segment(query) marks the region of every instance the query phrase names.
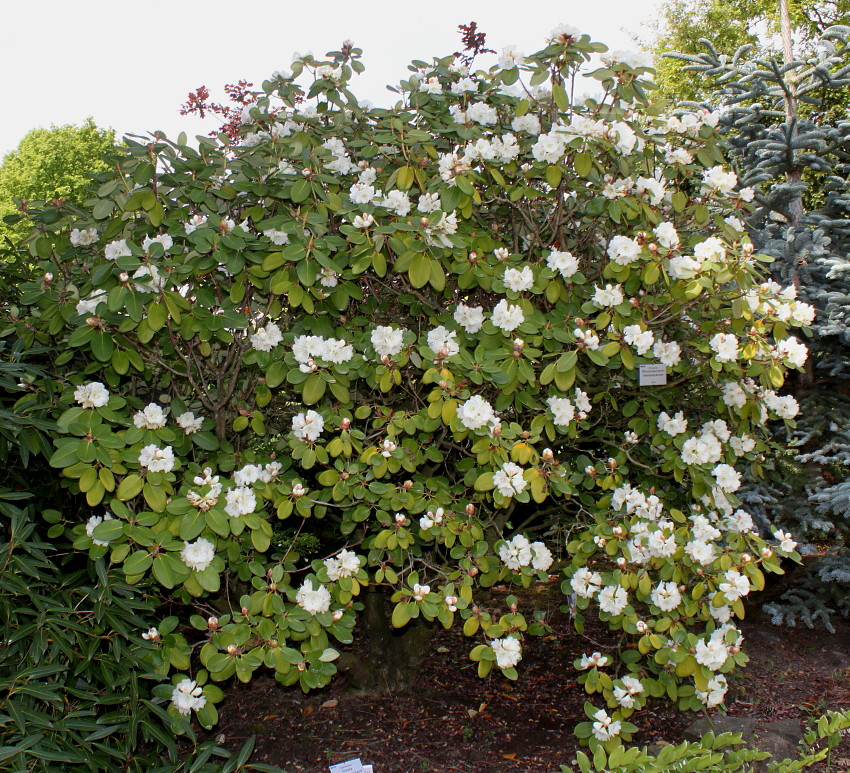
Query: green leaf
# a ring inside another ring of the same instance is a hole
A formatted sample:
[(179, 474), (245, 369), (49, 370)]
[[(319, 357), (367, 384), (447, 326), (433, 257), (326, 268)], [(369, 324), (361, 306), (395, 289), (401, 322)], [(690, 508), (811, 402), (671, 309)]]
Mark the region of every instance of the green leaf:
[(317, 373), (312, 373), (305, 382), (302, 394), (302, 399), (306, 405), (315, 405), (323, 396), (326, 389), (326, 381)]
[(116, 496), (120, 501), (126, 501), (134, 498), (142, 491), (143, 485), (143, 480), (138, 474), (129, 474), (122, 480), (117, 489)]

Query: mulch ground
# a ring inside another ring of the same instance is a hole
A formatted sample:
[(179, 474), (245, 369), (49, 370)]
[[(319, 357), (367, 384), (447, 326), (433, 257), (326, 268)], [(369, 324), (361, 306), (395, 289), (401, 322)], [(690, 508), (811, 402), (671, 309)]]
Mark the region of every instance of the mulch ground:
[[(467, 655), (472, 643), (458, 631), (437, 631), (413, 691), (355, 696), (342, 674), (325, 691), (305, 696), (298, 690), (281, 688), (272, 678), (258, 678), (248, 685), (232, 684), (221, 707), (221, 722), (213, 732), (228, 748), (237, 748), (249, 736), (256, 735), (255, 761), (277, 764), (290, 773), (327, 773), (329, 765), (355, 757), (374, 766), (375, 773), (551, 773), (574, 759), (577, 746), (572, 730), (584, 717), (585, 692), (577, 682), (573, 661), (583, 653), (610, 649), (611, 637), (603, 627), (589, 628), (583, 636), (575, 632), (553, 596), (550, 620), (555, 634), (543, 638), (529, 637), (524, 644), (519, 681), (511, 682), (496, 673), (482, 680)], [(850, 620), (835, 620), (836, 631), (775, 628), (755, 611), (743, 625), (750, 665), (730, 679), (728, 714), (768, 721), (791, 718), (810, 719), (827, 709), (850, 709)], [(633, 740), (637, 745), (679, 743), (683, 730), (698, 716), (679, 713), (670, 703), (658, 701), (630, 718), (641, 728)], [(846, 739), (833, 760), (832, 773), (850, 769), (834, 763), (850, 756), (850, 741)]]

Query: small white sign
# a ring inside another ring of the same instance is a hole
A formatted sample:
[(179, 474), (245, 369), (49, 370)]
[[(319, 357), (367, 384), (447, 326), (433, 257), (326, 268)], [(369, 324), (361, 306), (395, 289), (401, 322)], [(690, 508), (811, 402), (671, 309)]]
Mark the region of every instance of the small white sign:
[(651, 364), (643, 364), (639, 365), (639, 385), (644, 386), (667, 385), (667, 369), (666, 365), (659, 363), (653, 363)]
[[(365, 768), (358, 757), (347, 761), (330, 766), (330, 773), (364, 773)], [(367, 766), (369, 769), (371, 772), (371, 766)]]

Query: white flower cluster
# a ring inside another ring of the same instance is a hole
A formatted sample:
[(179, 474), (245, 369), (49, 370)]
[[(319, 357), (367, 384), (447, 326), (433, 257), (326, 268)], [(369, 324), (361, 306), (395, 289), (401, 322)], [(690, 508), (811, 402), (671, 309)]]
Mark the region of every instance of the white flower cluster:
[(492, 640), (490, 643), (496, 657), (496, 663), (499, 668), (504, 669), (515, 667), (521, 659), (521, 645), (519, 639), (509, 636), (503, 638)]
[(213, 543), (202, 537), (191, 543), (184, 541), (184, 546), (181, 552), (181, 559), (186, 566), (193, 570), (200, 572), (208, 568), (212, 562), (215, 556), (215, 547)]
[(93, 544), (97, 546), (107, 546), (109, 541), (96, 538), (93, 535), (94, 529), (103, 522), (107, 520), (112, 520), (112, 515), (106, 511), (103, 517), (95, 515), (92, 515), (88, 520), (86, 524), (86, 533), (88, 537), (92, 539)]
[(171, 446), (167, 446), (163, 449), (158, 448), (155, 444), (150, 444), (141, 449), (138, 460), (140, 465), (151, 472), (169, 472), (174, 468), (175, 460), (173, 450)]
[(493, 481), (500, 494), (505, 497), (511, 497), (522, 492), (527, 487), (528, 482), (524, 477), (524, 470), (516, 464), (512, 462), (506, 462), (501, 467), (493, 476)]
[(333, 364), (342, 364), (351, 360), (354, 355), (353, 347), (343, 340), (310, 335), (311, 336), (297, 336), (293, 344), (293, 356), (298, 363), (301, 371), (307, 373), (315, 371), (318, 367), (315, 360), (320, 359)]
[(323, 560), (326, 568), (329, 580), (336, 581), (342, 578), (349, 578), (358, 572), (360, 568), (360, 563), (357, 555), (353, 552), (343, 548), (337, 556)]
[(193, 435), (201, 430), (204, 419), (202, 416), (196, 417), (192, 411), (186, 411), (178, 416), (176, 419), (178, 426), (183, 430), (186, 435)]
[(187, 678), (182, 680), (174, 687), (171, 700), (177, 711), (182, 715), (190, 715), (192, 711), (199, 712), (206, 704), (206, 700), (201, 687), (194, 681)]
[(324, 420), (320, 413), (313, 410), (308, 410), (293, 417), (292, 424), (292, 430), (297, 439), (307, 442), (315, 442), (324, 430)]
[(458, 354), (460, 350), (459, 345), (456, 340), (457, 332), (448, 330), (445, 326), (438, 326), (427, 333), (426, 340), (428, 347), (441, 358), (449, 358)]
[(406, 331), (402, 328), (395, 328), (388, 326), (379, 326), (371, 331), (370, 341), (372, 345), (379, 357), (393, 357), (401, 352), (403, 345), (403, 336)]
[(152, 430), (163, 428), (166, 424), (166, 419), (168, 411), (155, 403), (150, 403), (142, 410), (135, 413), (133, 419), (134, 423), (137, 428)]
[(91, 245), (98, 240), (98, 231), (94, 228), (82, 230), (74, 228), (71, 232), (69, 237), (71, 244), (75, 247)]
[(103, 407), (107, 405), (109, 398), (109, 392), (101, 382), (91, 382), (90, 383), (78, 386), (75, 390), (74, 395), (74, 399), (85, 409), (89, 409)]
[(331, 602), (331, 594), (325, 586), (320, 584), (314, 589), (312, 580), (308, 578), (299, 589), (296, 595), (296, 603), (309, 614), (314, 615), (323, 613), (329, 611)]
[(459, 405), (457, 409), (457, 417), (462, 424), (467, 428), (474, 431), (482, 428), (491, 426), (498, 421), (494, 410), (491, 404), (479, 395), (474, 395)]
[(462, 327), (467, 333), (472, 334), (479, 332), (485, 320), (483, 308), (480, 306), (468, 306), (459, 302), (453, 316), (456, 323)]
[(207, 493), (201, 494), (193, 490), (187, 491), (187, 499), (192, 506), (203, 512), (206, 512), (216, 505), (223, 488), (218, 476), (214, 476), (212, 468), (208, 467), (203, 469), (203, 474), (193, 478), (194, 485), (200, 487), (209, 486)]
[(281, 331), (278, 325), (273, 322), (269, 322), (266, 326), (258, 328), (250, 337), (250, 342), (253, 348), (259, 351), (269, 352), (284, 340)]
[(534, 569), (540, 571), (547, 571), (553, 563), (553, 555), (543, 542), (538, 541), (530, 542), (524, 535), (516, 535), (509, 541), (504, 542), (499, 548), (498, 553), (501, 560), (509, 569), (516, 571), (526, 566), (530, 566)]

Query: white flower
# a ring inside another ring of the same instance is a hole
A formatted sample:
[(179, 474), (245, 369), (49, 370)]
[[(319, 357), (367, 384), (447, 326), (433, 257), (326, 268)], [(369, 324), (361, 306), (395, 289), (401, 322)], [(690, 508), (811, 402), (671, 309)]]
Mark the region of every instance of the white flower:
[(91, 228), (81, 231), (75, 228), (71, 232), (69, 237), (72, 245), (76, 247), (81, 246), (87, 246), (96, 242), (98, 238), (98, 233), (95, 228)]
[(290, 239), (288, 233), (281, 230), (271, 229), (267, 229), (262, 232), (264, 236), (272, 241), (272, 243), (279, 246), (289, 244)]
[(113, 241), (106, 245), (104, 249), (104, 257), (109, 260), (114, 260), (120, 257), (130, 256), (132, 254), (126, 241), (122, 239)]
[(734, 334), (718, 333), (709, 342), (712, 349), (716, 354), (716, 358), (718, 362), (733, 362), (737, 360), (738, 356), (738, 339)]
[(518, 639), (509, 636), (501, 639), (496, 639), (490, 642), (496, 657), (496, 663), (499, 668), (504, 669), (511, 668), (517, 665), (521, 659), (521, 645)]
[(614, 262), (625, 266), (630, 264), (639, 258), (641, 251), (641, 246), (634, 240), (625, 236), (619, 235), (613, 237), (608, 245), (607, 254)]
[(502, 466), (493, 476), (493, 480), (501, 495), (505, 497), (511, 497), (515, 494), (519, 494), (525, 489), (529, 482), (523, 476), (523, 469), (513, 462), (506, 462)]
[(532, 553), (531, 544), (527, 538), (523, 535), (516, 535), (511, 540), (506, 542), (500, 546), (498, 551), (500, 559), (508, 568), (515, 571), (524, 566), (528, 566), (532, 561)]
[(650, 198), (650, 204), (657, 207), (661, 205), (667, 192), (664, 183), (654, 178), (639, 177), (636, 182), (635, 187), (638, 192), (643, 193), (648, 193)]
[(600, 591), (597, 600), (599, 604), (601, 611), (615, 616), (621, 614), (628, 603), (628, 596), (626, 590), (617, 584), (616, 586), (607, 586)]
[(564, 155), (566, 144), (566, 139), (563, 134), (556, 132), (549, 133), (540, 135), (535, 143), (532, 147), (532, 154), (536, 161), (552, 164), (558, 163)]
[(488, 425), (497, 418), (491, 404), (479, 395), (474, 395), (467, 400), (459, 405), (457, 409), (457, 417), (465, 427), (473, 431), (479, 429)]
[(723, 385), (722, 389), (723, 393), (722, 398), (724, 403), (730, 407), (741, 408), (746, 404), (747, 398), (747, 394), (738, 382), (728, 382)]
[(573, 332), (577, 343), (581, 343), (585, 348), (593, 350), (598, 350), (600, 341), (598, 336), (592, 330), (585, 331), (577, 327)]
[(419, 197), (417, 207), (419, 211), (426, 214), (441, 209), (441, 204), (439, 194), (435, 193), (425, 193)]
[(680, 242), (679, 236), (676, 229), (672, 223), (667, 222), (663, 222), (653, 230), (661, 246), (667, 249), (675, 249), (679, 246)]
[(718, 462), (722, 455), (722, 447), (718, 439), (713, 435), (703, 435), (698, 437), (692, 437), (686, 440), (682, 448), (681, 457), (685, 464), (692, 465), (712, 463)]
[(575, 409), (572, 402), (567, 398), (563, 398), (554, 396), (547, 399), (547, 403), (553, 415), (554, 425), (566, 427), (572, 422), (575, 416)]
[(160, 637), (159, 630), (155, 627), (150, 627), (147, 632), (141, 634), (141, 638), (148, 641), (158, 641)]
[(643, 692), (643, 685), (636, 677), (626, 676), (622, 678), (622, 686), (616, 685), (613, 690), (613, 696), (622, 707), (627, 708), (632, 708), (635, 703), (635, 698)]
[(735, 172), (727, 172), (723, 170), (722, 166), (715, 166), (703, 172), (703, 190), (708, 193), (718, 192), (723, 193), (729, 193), (734, 189), (738, 181)]
[(621, 720), (613, 720), (603, 708), (593, 714), (594, 721), (592, 727), (592, 731), (595, 738), (604, 742), (616, 737), (621, 731)]
[(685, 165), (692, 163), (694, 157), (686, 149), (682, 148), (671, 149), (667, 148), (665, 155), (665, 164), (672, 165), (678, 164)]
[(188, 715), (193, 711), (200, 711), (206, 704), (206, 700), (201, 687), (197, 686), (195, 681), (188, 679), (183, 679), (174, 687), (171, 700), (177, 711), (182, 715)]
[(714, 468), (713, 473), (718, 486), (723, 492), (730, 493), (737, 491), (740, 487), (741, 483), (741, 473), (737, 471), (731, 466), (727, 464), (719, 464)]
[(75, 390), (74, 395), (74, 399), (85, 409), (89, 409), (103, 407), (107, 405), (109, 398), (109, 393), (103, 384), (99, 382), (90, 382), (90, 383), (78, 386)]
[(282, 334), (279, 327), (274, 322), (270, 322), (264, 327), (258, 328), (255, 333), (251, 335), (250, 340), (252, 347), (257, 350), (266, 352), (270, 351), (282, 341)]
[(728, 649), (724, 642), (712, 636), (708, 641), (702, 640), (697, 642), (695, 650), (695, 658), (698, 663), (705, 666), (713, 671), (719, 670), (725, 663), (729, 655)]
[(666, 412), (662, 412), (657, 419), (657, 425), (660, 430), (674, 437), (679, 434), (684, 433), (687, 429), (688, 423), (684, 416), (683, 412), (679, 411), (671, 418)]
[[(584, 413), (590, 413), (592, 406), (589, 397), (585, 392), (578, 388), (574, 389), (574, 395), (573, 402), (578, 410)], [(578, 418), (582, 419), (585, 418), (581, 416)]]
[(103, 517), (95, 515), (92, 515), (88, 520), (86, 524), (86, 535), (92, 539), (94, 545), (101, 546), (105, 546), (109, 544), (109, 540), (104, 540), (98, 539), (93, 536), (94, 529), (104, 521), (112, 519), (112, 515), (108, 512), (106, 512)]
[(783, 532), (781, 529), (773, 532), (773, 537), (780, 542), (779, 549), (784, 552), (793, 552), (796, 548), (798, 543), (793, 540), (791, 534), (787, 532)]
[(682, 600), (681, 595), (675, 582), (660, 582), (658, 586), (651, 591), (651, 602), (665, 612), (670, 612), (676, 609), (680, 604)]
[(609, 664), (609, 658), (599, 652), (594, 652), (590, 656), (583, 654), (580, 659), (580, 663), (579, 667), (581, 671), (593, 667), (601, 668)]
[(754, 199), (755, 195), (754, 189), (750, 187), (745, 187), (747, 188), (742, 188), (739, 192), (739, 196), (742, 200), (746, 202), (750, 202)]
[(184, 542), (184, 546), (181, 552), (181, 559), (186, 566), (196, 571), (203, 571), (209, 567), (215, 556), (215, 545), (207, 539), (200, 537), (194, 543)]
[(694, 246), (694, 258), (701, 263), (705, 261), (713, 261), (717, 262), (725, 260), (726, 254), (726, 248), (722, 241), (716, 237), (710, 237)]
[(547, 42), (554, 43), (566, 43), (574, 41), (581, 37), (581, 31), (577, 28), (569, 24), (561, 23), (551, 30), (547, 38)]
[(654, 342), (654, 336), (651, 330), (643, 331), (640, 326), (635, 324), (625, 327), (623, 331), (624, 341), (631, 346), (634, 346), (638, 355), (644, 355), (649, 351)]
[(99, 305), (107, 302), (107, 295), (105, 291), (101, 290), (97, 290), (91, 294), (88, 298), (80, 300), (76, 305), (75, 310), (78, 315), (90, 316), (95, 314)]
[(553, 562), (553, 556), (551, 550), (543, 543), (539, 541), (535, 541), (529, 545), (533, 555), (532, 562), (532, 568), (539, 571), (547, 571), (551, 566)]
[(185, 234), (191, 234), (198, 228), (207, 224), (208, 220), (207, 216), (196, 214), (190, 218), (184, 226)]
[(331, 594), (325, 586), (319, 584), (317, 588), (313, 588), (312, 580), (308, 578), (299, 589), (296, 595), (296, 602), (303, 609), (310, 614), (314, 615), (323, 613), (329, 611), (331, 600)]
[(505, 299), (502, 299), (493, 310), (491, 319), (494, 325), (506, 332), (511, 332), (521, 325), (524, 321), (524, 315), (520, 306), (516, 305), (509, 305)]
[(452, 357), (459, 353), (459, 346), (456, 341), (457, 331), (450, 331), (443, 326), (439, 326), (428, 332), (426, 339), (428, 347), (439, 356), (446, 357)]
[(134, 287), (138, 292), (149, 293), (163, 288), (166, 280), (157, 267), (153, 265), (143, 265), (133, 273), (132, 280), (139, 280), (134, 282)]
[(608, 285), (603, 289), (597, 286), (594, 287), (595, 292), (591, 302), (600, 307), (612, 307), (622, 304), (624, 299), (623, 293), (620, 285)]
[(381, 449), (381, 453), (385, 458), (389, 458), (397, 449), (397, 444), (393, 441), (388, 438), (382, 442)]
[(802, 368), (806, 361), (808, 353), (808, 348), (793, 336), (779, 342), (776, 347), (777, 353), (788, 360), (791, 364), (797, 367)]
[(668, 342), (658, 341), (653, 345), (653, 354), (664, 365), (670, 367), (675, 367), (681, 360), (681, 347), (678, 342), (672, 341)]
[[(359, 182), (355, 182), (349, 189), (349, 195), (351, 203), (360, 205), (373, 203), (379, 196), (374, 186)], [(362, 226), (354, 226), (357, 227), (364, 227)]]
[(169, 472), (173, 469), (175, 462), (173, 451), (170, 445), (163, 449), (159, 449), (154, 444), (143, 447), (139, 455), (139, 464), (143, 467), (147, 468), (150, 472)]
[(155, 403), (150, 403), (141, 411), (136, 412), (133, 417), (134, 423), (137, 428), (152, 430), (163, 428), (166, 424), (167, 411)]
[(369, 213), (365, 213), (356, 216), (352, 222), (353, 226), (358, 229), (365, 229), (371, 227), (374, 223), (374, 217)]
[(525, 132), (536, 136), (540, 133), (541, 129), (540, 121), (538, 117), (530, 113), (514, 118), (511, 123), (511, 128), (517, 132)]
[(740, 233), (744, 233), (745, 229), (744, 223), (736, 217), (732, 216), (727, 216), (729, 217), (724, 218), (724, 222), (728, 225), (734, 230)]
[(294, 416), (292, 422), (292, 430), (297, 439), (307, 442), (315, 442), (322, 433), (324, 426), (324, 420), (320, 413), (313, 410), (309, 410), (303, 413), (300, 413)]
[(753, 531), (754, 527), (754, 522), (751, 515), (742, 509), (738, 509), (732, 514), (727, 517), (724, 522), (724, 526), (727, 530), (740, 533), (747, 533)]
[(410, 211), (411, 207), (411, 203), (408, 195), (400, 190), (393, 190), (385, 195), (380, 205), (390, 210), (399, 216), (406, 216)]
[(226, 501), (225, 512), (230, 516), (235, 518), (255, 512), (257, 505), (256, 497), (252, 489), (248, 487), (241, 486), (236, 488), (231, 489), (226, 492)]
[(716, 548), (713, 544), (700, 540), (693, 540), (685, 545), (685, 552), (690, 556), (692, 560), (704, 566), (710, 565), (715, 559), (717, 555)]
[(497, 114), (495, 108), (483, 102), (474, 102), (466, 110), (466, 116), (468, 121), (473, 121), (482, 125), (491, 125), (497, 123)]
[(735, 569), (728, 569), (725, 574), (725, 582), (721, 582), (718, 586), (718, 589), (729, 602), (733, 602), (742, 597), (748, 595), (750, 588), (750, 582), (747, 576), (741, 574)]
[(512, 69), (513, 68), (524, 63), (525, 61), (524, 53), (518, 49), (515, 45), (510, 45), (503, 48), (503, 50), (498, 62), (499, 67), (504, 70)]
[(357, 556), (354, 552), (344, 549), (335, 557), (329, 558), (324, 560), (324, 564), (327, 570), (328, 576), (331, 581), (336, 581), (342, 578), (349, 578), (358, 572), (360, 568), (360, 563)]
[(579, 260), (568, 251), (560, 251), (553, 248), (546, 260), (547, 266), (554, 271), (558, 271), (564, 278), (570, 278), (578, 271), (579, 265)]
[(713, 708), (723, 703), (728, 688), (726, 677), (720, 674), (709, 680), (706, 691), (696, 689), (696, 697), (708, 708)]
[(204, 419), (203, 417), (195, 417), (194, 413), (190, 411), (187, 411), (178, 416), (176, 420), (179, 425), (186, 435), (190, 435), (199, 432), (201, 429)]
[(403, 346), (403, 340), (404, 329), (398, 329), (387, 326), (378, 326), (371, 332), (370, 341), (377, 354), (382, 357), (385, 356), (391, 357), (400, 353)]
[(476, 306), (472, 307), (459, 303), (454, 313), (453, 317), (456, 323), (462, 327), (467, 333), (472, 334), (479, 332), (485, 319), (482, 306)]
[(531, 267), (527, 265), (521, 269), (511, 268), (506, 268), (504, 276), (504, 283), (507, 288), (514, 292), (523, 292), (530, 289), (534, 283), (534, 276)]
[(163, 252), (167, 252), (173, 245), (173, 240), (171, 236), (167, 234), (161, 234), (154, 237), (145, 237), (142, 243), (142, 247), (145, 252), (149, 252), (149, 248), (154, 244), (158, 244), (162, 246)]
[(579, 596), (585, 598), (591, 598), (602, 588), (602, 580), (601, 575), (597, 572), (592, 571), (586, 567), (581, 567), (575, 573), (571, 579), (570, 584), (573, 591)]
[(794, 397), (790, 395), (780, 396), (776, 394), (773, 390), (767, 390), (764, 394), (763, 399), (765, 406), (776, 413), (782, 419), (790, 420), (796, 417), (799, 411), (799, 405)]
[(419, 90), (431, 94), (438, 94), (442, 93), (442, 88), (438, 76), (433, 76), (419, 83)]

